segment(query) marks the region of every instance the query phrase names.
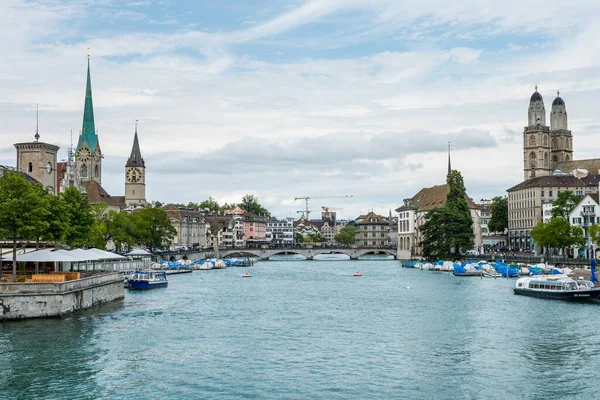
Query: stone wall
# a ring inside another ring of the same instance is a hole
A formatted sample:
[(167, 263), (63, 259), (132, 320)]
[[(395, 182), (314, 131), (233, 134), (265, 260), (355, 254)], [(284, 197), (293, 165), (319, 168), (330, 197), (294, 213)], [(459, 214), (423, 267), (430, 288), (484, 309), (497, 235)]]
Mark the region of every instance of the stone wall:
[(0, 283), (0, 321), (5, 320), (44, 317), (51, 317), (60, 316), (119, 299), (124, 297), (123, 275), (119, 273), (110, 273), (62, 283)]

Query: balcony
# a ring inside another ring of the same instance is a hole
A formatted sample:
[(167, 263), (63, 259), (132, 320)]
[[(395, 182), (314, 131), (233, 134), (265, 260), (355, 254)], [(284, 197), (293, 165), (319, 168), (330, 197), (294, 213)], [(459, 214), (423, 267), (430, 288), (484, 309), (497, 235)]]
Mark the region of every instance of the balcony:
[(595, 211), (581, 211), (580, 215), (583, 217), (590, 217), (595, 219), (596, 215)]

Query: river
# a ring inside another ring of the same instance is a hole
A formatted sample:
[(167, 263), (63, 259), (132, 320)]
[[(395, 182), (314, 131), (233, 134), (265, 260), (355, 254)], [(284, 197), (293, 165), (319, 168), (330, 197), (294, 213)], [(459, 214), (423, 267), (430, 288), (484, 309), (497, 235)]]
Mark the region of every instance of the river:
[[(597, 333), (599, 305), (566, 303), (513, 295), (514, 280), (453, 277), (444, 273), (401, 268), (399, 261), (261, 261), (253, 267), (203, 271), (169, 277), (169, 288), (143, 292), (126, 292), (126, 299), (61, 319), (34, 320), (0, 323), (0, 399), (17, 399), (393, 399), (566, 399), (599, 398), (595, 377), (600, 365), (600, 337)], [(241, 278), (247, 270), (253, 277)], [(362, 277), (351, 276), (360, 270)]]

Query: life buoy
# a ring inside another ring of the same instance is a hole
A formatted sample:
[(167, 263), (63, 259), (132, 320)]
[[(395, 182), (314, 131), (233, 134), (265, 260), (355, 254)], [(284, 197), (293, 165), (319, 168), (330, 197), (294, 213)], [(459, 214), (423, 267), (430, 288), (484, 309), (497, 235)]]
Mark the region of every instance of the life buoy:
[(242, 276), (245, 278), (251, 277), (251, 275), (247, 272)]
[(355, 272), (353, 276), (358, 277), (356, 276), (361, 276), (361, 275), (357, 270), (356, 274)]

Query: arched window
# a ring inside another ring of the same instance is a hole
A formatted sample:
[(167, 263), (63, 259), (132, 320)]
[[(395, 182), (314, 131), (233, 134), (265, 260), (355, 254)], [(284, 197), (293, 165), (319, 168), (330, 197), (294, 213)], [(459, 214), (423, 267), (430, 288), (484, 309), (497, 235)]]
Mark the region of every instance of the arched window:
[(530, 146), (535, 146), (536, 144), (535, 136), (533, 133), (530, 137)]
[(548, 138), (545, 134), (543, 137), (543, 145), (546, 146), (548, 145)]
[(33, 172), (33, 165), (30, 161), (28, 164), (28, 171), (29, 173)]
[(536, 154), (533, 152), (531, 152), (529, 157), (530, 163), (530, 167), (532, 168), (536, 168), (537, 164)]
[(81, 168), (81, 177), (86, 178), (88, 177), (88, 169), (86, 164), (83, 164)]
[(565, 155), (565, 161), (570, 161), (570, 159), (569, 155)]
[(548, 153), (545, 153), (544, 156), (544, 165), (545, 167), (549, 167), (549, 160)]
[(553, 160), (553, 164), (554, 163), (558, 162), (558, 158), (555, 154), (552, 159)]
[(552, 148), (555, 149), (558, 147), (558, 143), (556, 138), (553, 138), (552, 141)]
[(97, 165), (95, 165), (94, 174), (96, 178), (99, 177), (99, 166)]

